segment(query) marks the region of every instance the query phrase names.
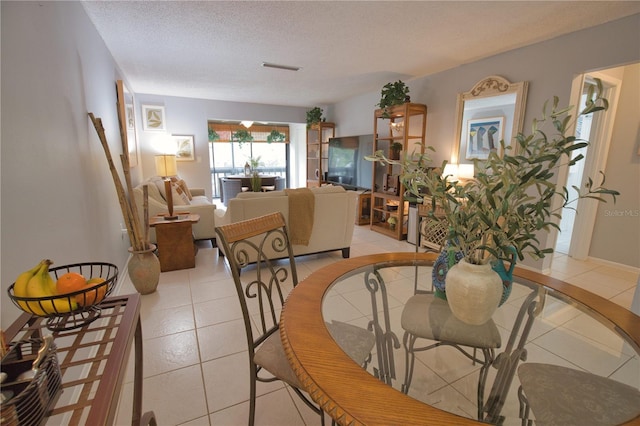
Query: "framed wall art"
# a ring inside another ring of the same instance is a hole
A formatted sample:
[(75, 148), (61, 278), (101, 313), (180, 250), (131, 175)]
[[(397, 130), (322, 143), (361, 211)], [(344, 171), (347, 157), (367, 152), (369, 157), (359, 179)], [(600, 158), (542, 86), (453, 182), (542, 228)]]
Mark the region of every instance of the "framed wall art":
[(467, 142), (465, 158), (468, 160), (473, 159), (487, 159), (491, 150), (498, 151), (500, 148), (500, 141), (502, 140), (504, 131), (504, 117), (488, 117), (490, 118), (472, 119), (468, 120), (466, 130)]
[(179, 161), (195, 161), (194, 146), (194, 135), (172, 135), (176, 148), (176, 159)]
[(152, 105), (142, 105), (143, 127), (143, 131), (166, 131), (166, 127), (165, 110), (164, 106)]

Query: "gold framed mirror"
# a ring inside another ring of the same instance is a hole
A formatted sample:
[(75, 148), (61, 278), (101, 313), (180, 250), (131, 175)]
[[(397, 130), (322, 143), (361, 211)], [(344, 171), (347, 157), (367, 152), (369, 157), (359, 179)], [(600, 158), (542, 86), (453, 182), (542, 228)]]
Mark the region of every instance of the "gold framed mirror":
[(485, 78), (475, 84), (470, 91), (458, 94), (457, 101), (456, 124), (456, 136), (451, 158), (451, 164), (470, 164), (475, 159), (481, 160), (487, 158), (490, 151), (495, 148), (501, 156), (499, 140), (505, 140), (506, 145), (511, 145), (514, 137), (522, 130), (528, 84), (528, 82), (511, 83), (503, 77), (494, 75)]

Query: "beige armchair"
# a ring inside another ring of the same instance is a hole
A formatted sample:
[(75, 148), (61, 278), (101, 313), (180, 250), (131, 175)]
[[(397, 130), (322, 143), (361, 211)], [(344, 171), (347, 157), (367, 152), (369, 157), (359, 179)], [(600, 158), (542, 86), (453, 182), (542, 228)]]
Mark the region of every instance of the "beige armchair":
[[(192, 196), (192, 200), (188, 200), (189, 204), (183, 204), (183, 201), (174, 196), (174, 211), (176, 215), (182, 212), (189, 212), (200, 216), (199, 222), (193, 224), (193, 231), (195, 240), (211, 240), (213, 246), (216, 247), (215, 220), (215, 213), (216, 205), (211, 202), (205, 195), (204, 189), (198, 188), (188, 188)], [(148, 193), (149, 215), (150, 217), (168, 212), (165, 196), (161, 192), (159, 186), (163, 188), (162, 178), (155, 177), (146, 180), (133, 189), (133, 195), (137, 207), (140, 220), (144, 221), (143, 212), (143, 186), (148, 185)], [(150, 241), (156, 244), (156, 237), (154, 228), (150, 228)], [(161, 181), (161, 185), (157, 185), (157, 181)]]

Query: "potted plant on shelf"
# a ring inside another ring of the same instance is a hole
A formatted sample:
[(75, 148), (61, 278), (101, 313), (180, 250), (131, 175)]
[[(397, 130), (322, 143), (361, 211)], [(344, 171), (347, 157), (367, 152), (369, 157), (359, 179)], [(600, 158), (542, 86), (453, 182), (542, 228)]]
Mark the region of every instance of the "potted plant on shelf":
[[(574, 187), (575, 193), (572, 197), (565, 186), (559, 193), (552, 179), (562, 163), (573, 165), (584, 159), (582, 155), (572, 156), (574, 151), (588, 146), (589, 142), (566, 135), (572, 121), (572, 107), (558, 108), (558, 98), (554, 97), (553, 105), (549, 114), (545, 103), (542, 118), (534, 120), (531, 135), (518, 134), (514, 140), (515, 147), (507, 146), (504, 141), (500, 142), (504, 155), (500, 156), (493, 150), (486, 161), (474, 160), (475, 178), (465, 182), (457, 181), (441, 174), (446, 162), (438, 169), (427, 168), (428, 159), (425, 155), (405, 157), (401, 162), (388, 159), (379, 150), (369, 159), (401, 165), (401, 178), (407, 190), (420, 199), (425, 191), (430, 194), (431, 212), (438, 210), (446, 219), (449, 226), (446, 255), (449, 259), (462, 258), (457, 264), (451, 265), (446, 278), (446, 296), (453, 313), (461, 320), (474, 324), (486, 322), (500, 302), (505, 290), (500, 276), (494, 273), (492, 289), (473, 290), (467, 287), (459, 291), (460, 281), (466, 285), (479, 282), (479, 272), (473, 272), (473, 280), (457, 279), (461, 270), (484, 270), (483, 274), (492, 275), (491, 267), (516, 257), (522, 261), (526, 254), (534, 258), (542, 258), (553, 252), (552, 248), (542, 247), (537, 234), (552, 227), (559, 229), (558, 225), (562, 209), (583, 198), (606, 201), (605, 197), (611, 197), (614, 202), (619, 192), (604, 187), (604, 173), (601, 182), (597, 187), (590, 177), (584, 188)], [(600, 96), (602, 86), (598, 80), (598, 90), (589, 91), (587, 105), (578, 115), (593, 113), (608, 108), (608, 101)], [(488, 313), (472, 319), (469, 304), (480, 297), (490, 294)], [(556, 134), (552, 138), (542, 127), (551, 124)]]
[(307, 129), (311, 128), (313, 125), (326, 121), (326, 119), (322, 117), (323, 113), (323, 110), (319, 107), (315, 107), (308, 111), (307, 111), (306, 115)]
[(395, 230), (396, 228), (397, 223), (397, 219), (395, 216), (390, 216), (387, 220), (388, 225), (389, 223), (389, 229), (391, 230)]
[(400, 158), (400, 152), (402, 151), (403, 145), (402, 143), (396, 142), (392, 142), (390, 148), (390, 158), (393, 160), (399, 160)]
[(381, 91), (381, 97), (380, 101), (377, 105), (379, 108), (384, 110), (383, 115), (384, 118), (390, 118), (389, 111), (389, 107), (397, 105), (401, 105), (407, 102), (410, 102), (409, 89), (403, 81), (399, 80), (396, 82), (391, 82), (384, 85)]

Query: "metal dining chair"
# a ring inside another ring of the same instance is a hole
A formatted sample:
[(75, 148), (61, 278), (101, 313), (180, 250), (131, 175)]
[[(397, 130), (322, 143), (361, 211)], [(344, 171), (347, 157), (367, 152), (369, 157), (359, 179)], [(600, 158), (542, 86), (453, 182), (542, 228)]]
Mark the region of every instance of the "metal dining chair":
[[(491, 319), (484, 324), (477, 326), (467, 324), (457, 319), (450, 310), (447, 302), (436, 295), (432, 285), (430, 290), (422, 290), (418, 288), (418, 268), (416, 267), (414, 282), (414, 295), (409, 298), (402, 311), (401, 324), (405, 332), (403, 338), (406, 365), (404, 382), (400, 390), (408, 395), (412, 383), (415, 361), (415, 353), (429, 350), (442, 346), (452, 346), (473, 362), (480, 364), (477, 393), (478, 419), (483, 418), (484, 390), (489, 369), (495, 358), (495, 350), (501, 346), (501, 337), (497, 327)], [(426, 215), (419, 220), (416, 232), (416, 253), (426, 240), (426, 248), (440, 253), (446, 240), (443, 225), (443, 217)], [(418, 345), (420, 339), (426, 341), (424, 345)], [(482, 357), (478, 356), (478, 351), (482, 352)]]
[[(320, 407), (314, 404), (306, 393), (288, 361), (280, 338), (279, 327), (280, 312), (288, 294), (298, 283), (297, 271), (287, 229), (283, 215), (278, 212), (256, 218), (217, 227), (218, 244), (223, 247), (233, 278), (239, 299), (243, 316), (249, 355), (250, 379), (250, 402), (249, 425), (253, 425), (255, 420), (256, 390), (256, 382), (271, 382), (280, 380), (288, 384), (307, 406), (320, 415), (322, 424), (324, 424), (324, 413)], [(372, 333), (354, 325), (334, 321), (326, 324), (330, 333), (339, 344), (344, 345), (345, 351), (358, 365), (366, 365), (375, 341)]]
[(235, 198), (238, 193), (242, 192), (242, 181), (238, 179), (234, 179), (222, 178), (222, 186), (223, 204), (227, 207), (229, 199)]
[(276, 177), (275, 182), (275, 190), (284, 190), (286, 187), (286, 179), (283, 177)]
[[(419, 292), (409, 298), (403, 309), (401, 320), (402, 327), (405, 331), (403, 338), (403, 344), (405, 351), (406, 366), (404, 383), (401, 390), (408, 394), (412, 382), (415, 359), (415, 353), (432, 349), (445, 345), (452, 346), (473, 362), (480, 364), (477, 394), (478, 418), (482, 418), (482, 412), (484, 404), (484, 390), (489, 369), (495, 358), (495, 350), (501, 346), (501, 337), (497, 327), (492, 319), (481, 325), (469, 325), (457, 319), (452, 313), (446, 301), (438, 297), (432, 292)], [(425, 340), (426, 344), (422, 346), (418, 345), (420, 339)], [(477, 356), (476, 349), (482, 353), (482, 357)]]

